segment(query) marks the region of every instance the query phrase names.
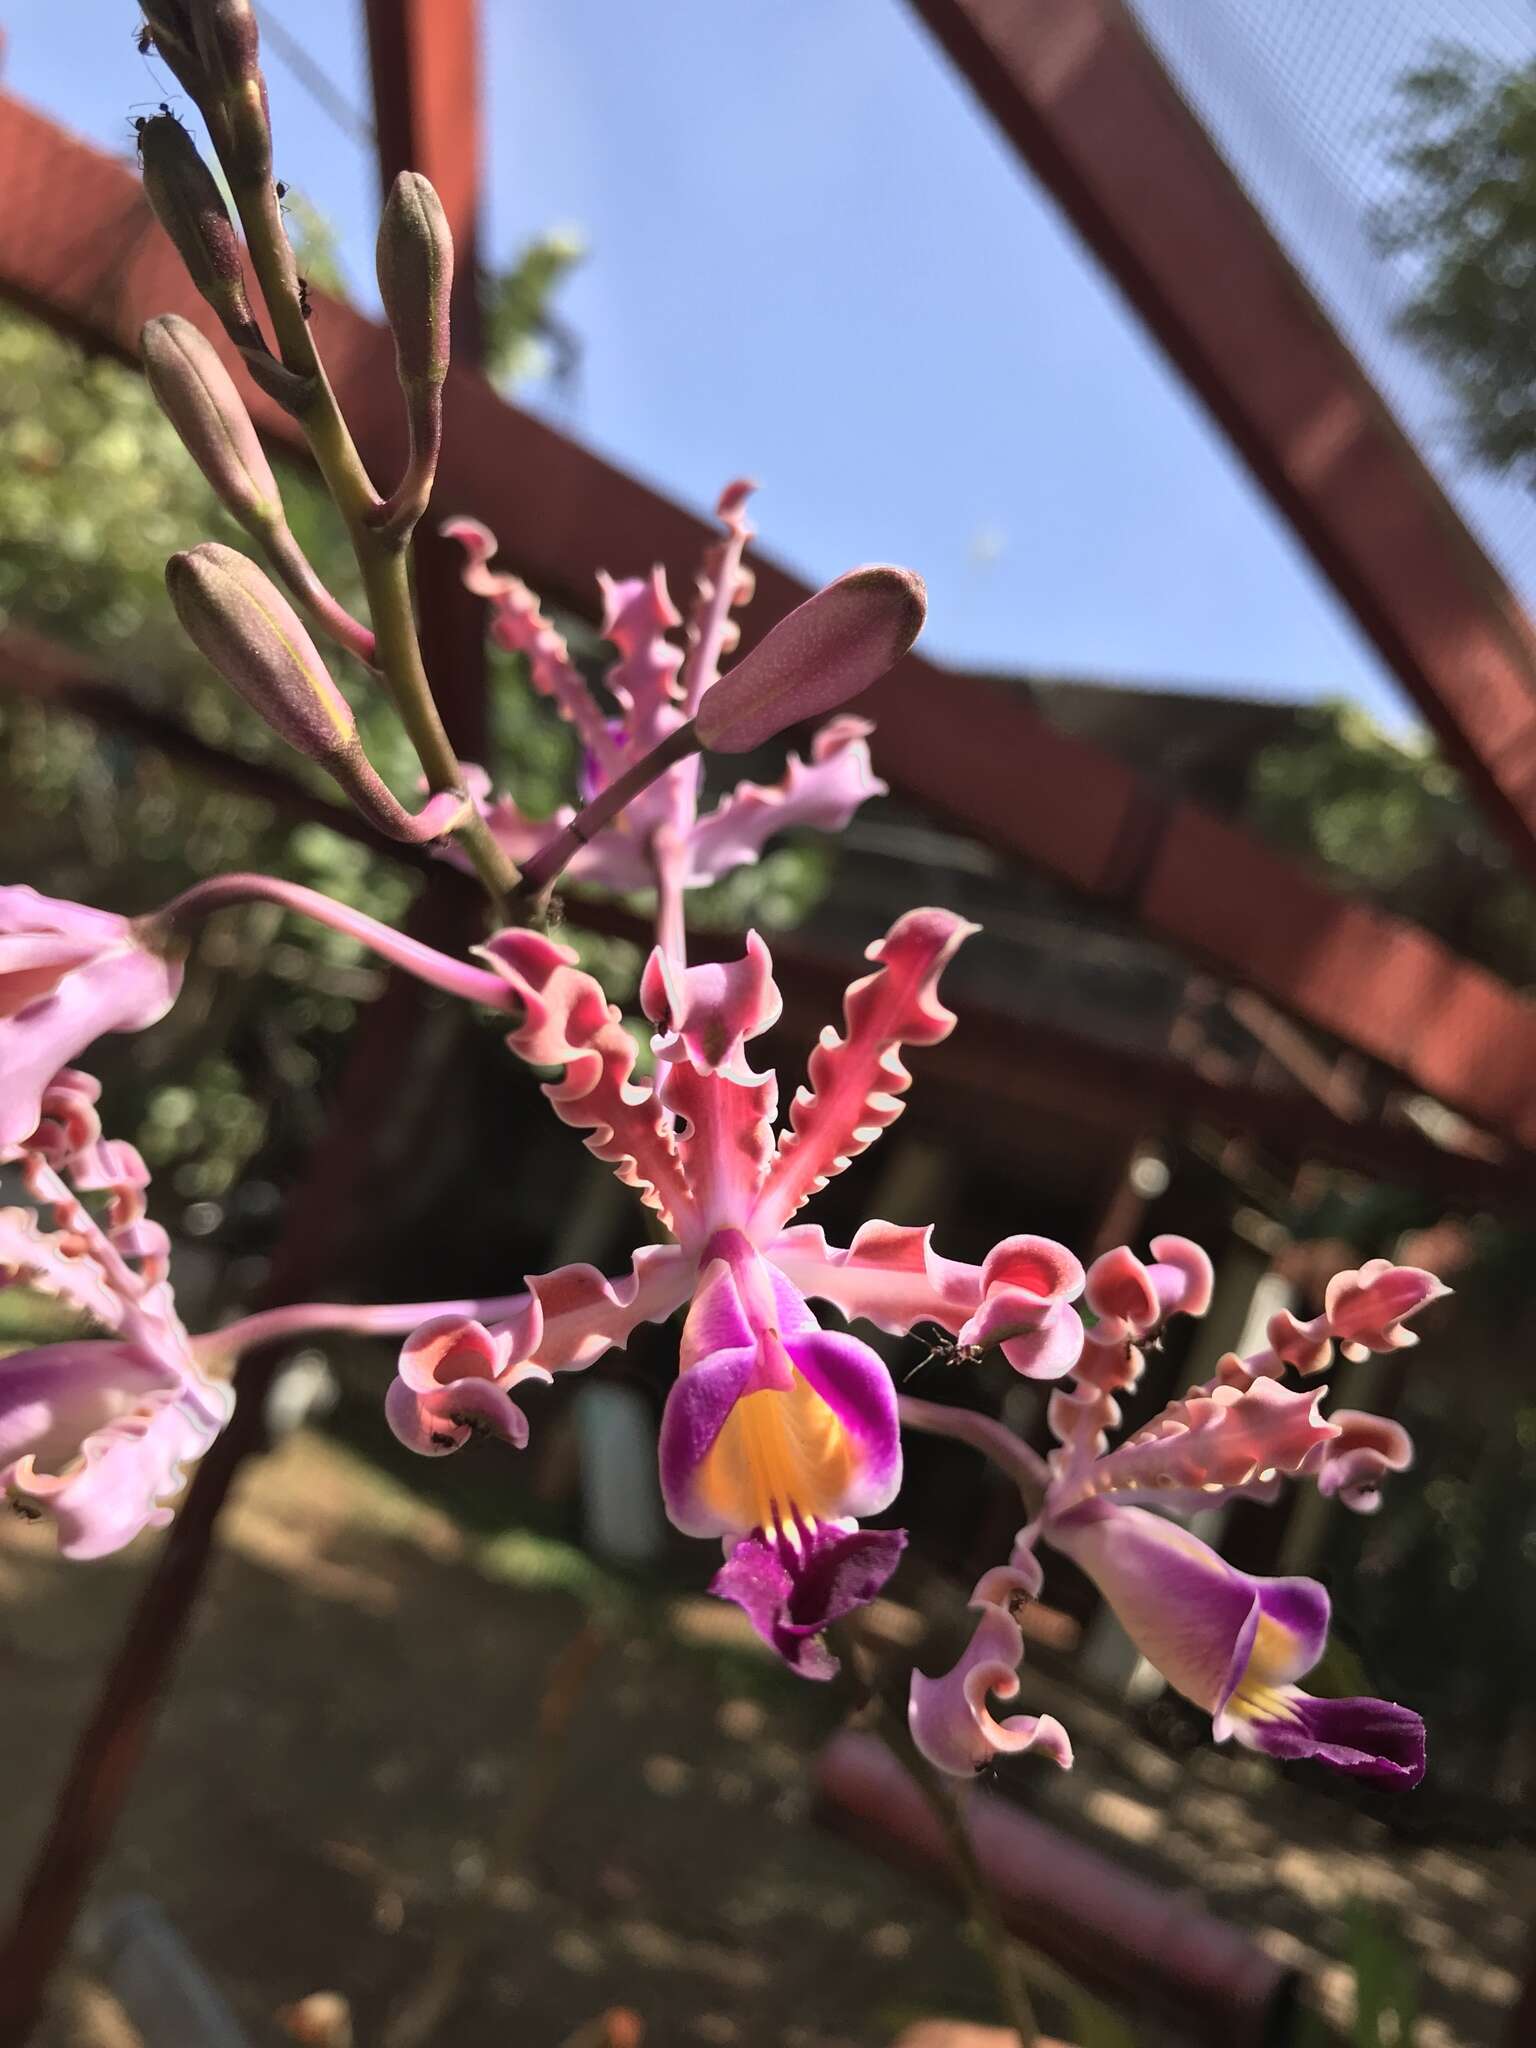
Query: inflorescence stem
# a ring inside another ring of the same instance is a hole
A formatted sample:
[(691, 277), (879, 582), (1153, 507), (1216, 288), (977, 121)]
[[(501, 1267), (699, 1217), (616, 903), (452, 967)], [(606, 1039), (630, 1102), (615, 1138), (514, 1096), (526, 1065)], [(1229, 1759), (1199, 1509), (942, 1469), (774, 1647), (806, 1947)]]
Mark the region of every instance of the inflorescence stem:
[(147, 934), (180, 934), (219, 910), (253, 902), (266, 902), (314, 920), (366, 946), (382, 958), (430, 986), (465, 1000), (502, 1010), (517, 1007), (510, 988), (497, 974), (458, 960), (316, 890), (256, 872), (241, 872), (218, 876), (196, 884), (142, 921)]
[[(366, 591), (374, 635), (374, 663), (387, 684), (433, 793), (461, 789), (462, 770), (442, 720), (422, 661), (412, 605), (406, 534), (377, 526), (383, 503), (365, 468), (325, 372), (301, 300), (295, 267), (274, 189), (265, 179), (232, 183), (233, 196), (286, 369), (292, 373), (301, 392), (292, 408), (309, 444), (326, 487), (345, 524)], [(458, 832), (496, 913), (517, 881), (517, 870), (476, 810), (471, 810)]]

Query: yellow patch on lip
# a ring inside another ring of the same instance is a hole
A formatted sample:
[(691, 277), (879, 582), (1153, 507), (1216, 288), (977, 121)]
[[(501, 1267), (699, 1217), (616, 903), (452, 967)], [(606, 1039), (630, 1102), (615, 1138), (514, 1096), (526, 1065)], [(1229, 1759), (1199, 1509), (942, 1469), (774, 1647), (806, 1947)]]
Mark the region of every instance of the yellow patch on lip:
[(1295, 1640), (1289, 1631), (1267, 1614), (1261, 1616), (1245, 1670), (1225, 1710), (1243, 1720), (1280, 1720), (1297, 1718), (1290, 1678), (1280, 1675), (1296, 1669)]
[(789, 1527), (795, 1521), (836, 1517), (855, 1472), (855, 1455), (848, 1434), (835, 1413), (796, 1370), (788, 1389), (762, 1389), (739, 1398), (702, 1466), (698, 1481), (699, 1497), (721, 1521), (739, 1529)]

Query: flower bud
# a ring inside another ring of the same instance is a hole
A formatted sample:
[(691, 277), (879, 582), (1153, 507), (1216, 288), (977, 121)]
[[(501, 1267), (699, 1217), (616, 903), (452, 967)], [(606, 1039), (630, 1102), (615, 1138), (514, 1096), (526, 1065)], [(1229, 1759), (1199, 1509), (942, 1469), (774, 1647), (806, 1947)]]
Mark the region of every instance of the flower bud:
[(383, 212), (377, 243), (377, 276), (383, 304), (396, 343), (398, 374), (405, 392), (414, 397), (419, 387), (440, 387), (447, 373), (450, 352), (449, 303), (453, 274), (453, 244), (446, 216), (432, 184), (418, 172), (404, 171), (395, 179)]
[(150, 320), (142, 330), (141, 345), (147, 380), (155, 398), (225, 508), (247, 529), (266, 529), (282, 521), (280, 492), (244, 403), (215, 349), (192, 323), (173, 313)]
[(700, 743), (708, 750), (721, 753), (746, 753), (785, 728), (835, 709), (875, 682), (913, 645), (926, 616), (926, 589), (920, 577), (907, 569), (876, 565), (850, 571), (812, 596), (779, 623), (704, 696), (695, 720)]
[(188, 636), (225, 680), (297, 751), (332, 768), (358, 748), (353, 714), (291, 606), (261, 570), (242, 553), (214, 542), (171, 557), (165, 576), (173, 607)]
[(181, 85), (196, 99), (201, 97), (207, 82), (196, 51), (196, 36), (188, 0), (139, 0), (147, 29), (153, 40), (156, 53), (170, 68)]
[(220, 149), (232, 178), (266, 178), (271, 172), (271, 137), (266, 88), (259, 61), (259, 34), (256, 17), (249, 0), (199, 0), (195, 16), (196, 50), (208, 80), (207, 97), (222, 113), (229, 147)]
[(246, 294), (239, 242), (222, 197), (190, 134), (173, 115), (158, 115), (144, 121), (137, 133), (145, 190), (157, 218), (176, 247), (192, 281), (237, 345), (261, 348), (263, 341)]

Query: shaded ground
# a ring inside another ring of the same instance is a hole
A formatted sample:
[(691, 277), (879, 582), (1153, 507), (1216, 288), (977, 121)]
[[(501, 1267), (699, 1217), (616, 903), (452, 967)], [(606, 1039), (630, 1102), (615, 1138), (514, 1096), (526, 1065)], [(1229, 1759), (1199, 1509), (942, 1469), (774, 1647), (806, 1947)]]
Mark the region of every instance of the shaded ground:
[[(942, 1902), (807, 1825), (806, 1758), (825, 1730), (825, 1696), (785, 1681), (741, 1644), (728, 1610), (704, 1601), (614, 1615), (580, 1560), (556, 1546), (517, 1536), (472, 1549), (449, 1521), (328, 1443), (300, 1436), (254, 1473), (228, 1519), (225, 1555), (101, 1890), (152, 1894), (203, 1960), (259, 2044), (272, 2041), (275, 2008), (325, 1987), (348, 1995), (366, 2048), (426, 1981), (452, 2002), (428, 2039), (458, 2048), (552, 2047), (603, 2007), (623, 2003), (645, 2016), (649, 2042), (872, 2048), (923, 2012), (991, 2017), (985, 1977)], [(1489, 2048), (1515, 1987), (1536, 1860), (1517, 1850), (1469, 1853), (1399, 1848), (1375, 1822), (1276, 1780), (1265, 1768), (1204, 1751), (1182, 1768), (1034, 1670), (1028, 1703), (1062, 1713), (1078, 1742), (1078, 1770), (1030, 1776), (1038, 1807), (1075, 1832), (1243, 1921), (1279, 1954), (1311, 1971), (1336, 2013), (1348, 2002), (1344, 1910), (1363, 1897), (1399, 1912), (1427, 1970), (1420, 2048)], [(64, 1755), (143, 1562), (65, 1569), (31, 1529), (0, 1527), (0, 1886), (9, 1895), (42, 1828)]]

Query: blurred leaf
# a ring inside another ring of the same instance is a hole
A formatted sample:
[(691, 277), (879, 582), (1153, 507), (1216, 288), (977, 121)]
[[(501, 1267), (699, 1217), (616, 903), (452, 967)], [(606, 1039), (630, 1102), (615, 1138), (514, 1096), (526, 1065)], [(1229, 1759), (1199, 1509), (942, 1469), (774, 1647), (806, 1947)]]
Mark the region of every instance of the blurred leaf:
[(559, 385), (573, 376), (580, 352), (576, 337), (552, 311), (552, 300), (567, 275), (586, 255), (586, 244), (578, 231), (568, 228), (550, 232), (528, 244), (511, 270), (481, 275), (481, 301), (485, 360), (492, 381), (508, 388), (534, 377), (549, 376)]

